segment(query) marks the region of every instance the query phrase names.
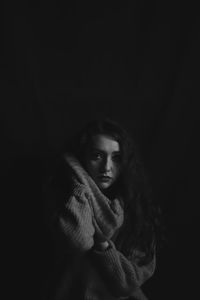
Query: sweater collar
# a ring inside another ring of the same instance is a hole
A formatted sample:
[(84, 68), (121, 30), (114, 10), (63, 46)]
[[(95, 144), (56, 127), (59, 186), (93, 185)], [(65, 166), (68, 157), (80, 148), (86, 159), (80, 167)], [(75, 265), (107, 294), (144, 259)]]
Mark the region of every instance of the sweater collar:
[(109, 227), (112, 226), (120, 227), (122, 225), (124, 218), (123, 210), (120, 199), (118, 198), (111, 200), (106, 196), (102, 192), (88, 173), (83, 167), (77, 158), (71, 154), (67, 153), (63, 156), (66, 162), (72, 171), (72, 179), (75, 185), (80, 185), (80, 184), (85, 186), (88, 193), (88, 197), (89, 203), (93, 212), (93, 215), (100, 227), (108, 228), (105, 230), (109, 232)]

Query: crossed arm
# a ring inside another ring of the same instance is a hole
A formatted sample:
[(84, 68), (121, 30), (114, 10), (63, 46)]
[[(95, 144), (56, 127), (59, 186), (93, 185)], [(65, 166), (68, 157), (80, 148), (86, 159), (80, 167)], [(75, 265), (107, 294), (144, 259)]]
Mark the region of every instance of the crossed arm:
[(151, 263), (139, 267), (138, 260), (134, 254), (130, 257), (125, 257), (116, 247), (114, 243), (110, 240), (103, 239), (98, 242), (95, 241), (95, 229), (93, 225), (89, 204), (83, 196), (78, 194), (73, 194), (66, 202), (64, 210), (58, 216), (58, 228), (66, 239), (70, 247), (80, 253), (87, 254), (96, 267), (106, 280), (110, 289), (112, 294), (118, 297), (125, 297), (130, 296), (133, 291), (138, 288), (149, 278), (153, 275), (155, 268), (155, 255)]

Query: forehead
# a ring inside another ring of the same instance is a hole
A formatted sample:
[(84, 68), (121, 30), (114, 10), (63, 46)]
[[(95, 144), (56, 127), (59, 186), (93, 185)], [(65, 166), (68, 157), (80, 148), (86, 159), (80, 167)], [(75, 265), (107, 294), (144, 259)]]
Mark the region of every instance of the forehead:
[(91, 144), (92, 148), (99, 149), (97, 150), (103, 151), (108, 153), (113, 152), (119, 152), (120, 150), (120, 146), (118, 142), (112, 137), (108, 135), (98, 134), (92, 137), (92, 139)]

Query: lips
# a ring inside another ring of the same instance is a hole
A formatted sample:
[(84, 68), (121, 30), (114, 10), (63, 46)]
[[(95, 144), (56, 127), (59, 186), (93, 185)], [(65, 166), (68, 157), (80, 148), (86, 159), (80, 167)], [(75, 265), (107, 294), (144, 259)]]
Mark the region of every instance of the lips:
[(104, 175), (100, 175), (99, 178), (101, 181), (107, 182), (111, 180), (112, 178), (110, 176)]

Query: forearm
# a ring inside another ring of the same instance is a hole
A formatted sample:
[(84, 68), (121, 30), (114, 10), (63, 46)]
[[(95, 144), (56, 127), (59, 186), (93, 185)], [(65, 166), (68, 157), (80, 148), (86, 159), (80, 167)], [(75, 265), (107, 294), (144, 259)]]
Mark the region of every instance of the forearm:
[(142, 285), (147, 279), (151, 277), (155, 269), (155, 257), (149, 265), (142, 266), (138, 266), (137, 261), (127, 259), (123, 254), (116, 249), (114, 244), (109, 241), (109, 246), (102, 250), (98, 249), (94, 246), (92, 253), (92, 258), (96, 266), (103, 277), (108, 284), (108, 286), (113, 294), (117, 296), (130, 296), (132, 292)]
[(73, 195), (66, 201), (65, 206), (62, 211), (58, 214), (56, 222), (56, 226), (58, 231), (60, 231), (60, 236), (61, 234), (64, 240), (65, 240), (69, 247), (75, 250), (83, 252), (87, 251), (93, 247), (94, 241), (93, 237), (95, 231), (92, 222), (92, 218), (90, 209), (87, 202), (84, 199), (82, 195), (81, 199), (78, 195)]

